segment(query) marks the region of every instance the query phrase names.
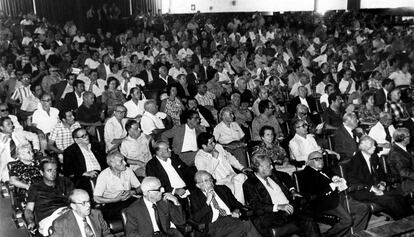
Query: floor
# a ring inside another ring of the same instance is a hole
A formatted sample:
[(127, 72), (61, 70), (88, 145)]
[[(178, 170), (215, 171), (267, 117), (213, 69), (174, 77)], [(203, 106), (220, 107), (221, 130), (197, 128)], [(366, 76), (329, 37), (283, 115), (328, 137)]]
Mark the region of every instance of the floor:
[(0, 195), (0, 237), (29, 237), (28, 233), (26, 229), (17, 229), (16, 226), (12, 220), (11, 215), (12, 217), (12, 211), (10, 202), (10, 198), (2, 198)]

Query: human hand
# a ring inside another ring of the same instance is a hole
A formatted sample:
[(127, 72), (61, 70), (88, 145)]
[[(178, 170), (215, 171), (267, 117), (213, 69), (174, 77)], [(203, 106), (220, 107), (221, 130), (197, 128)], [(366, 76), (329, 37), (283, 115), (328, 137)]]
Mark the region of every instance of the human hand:
[(384, 195), (383, 191), (381, 190), (376, 187), (372, 186), (371, 190), (369, 191), (373, 192), (376, 196), (380, 196)]
[(85, 172), (84, 171), (83, 176), (85, 176), (89, 177), (94, 178), (98, 176), (98, 172), (94, 170), (92, 171)]
[(280, 204), (277, 206), (277, 210), (279, 210), (284, 211), (290, 215), (293, 214), (294, 210), (293, 206), (289, 204)]
[(291, 192), (293, 200), (296, 200), (298, 198), (303, 198), (303, 196), (295, 190), (291, 190), (293, 191)]
[(213, 149), (212, 154), (212, 155), (214, 158), (218, 158), (219, 154), (219, 152), (215, 149)]
[(241, 215), (241, 213), (239, 209), (235, 209), (231, 214), (232, 217), (235, 218), (239, 218)]
[(163, 200), (168, 200), (174, 203), (174, 205), (179, 206), (180, 204), (178, 200), (175, 196), (170, 193), (165, 193), (163, 198), (165, 199)]
[(120, 198), (121, 196), (121, 201), (124, 201), (128, 199), (132, 196), (133, 192), (129, 190), (126, 190), (122, 192)]
[(212, 189), (208, 191), (207, 192), (207, 202), (206, 200), (207, 205), (211, 205), (210, 204), (215, 194), (213, 189)]
[(386, 183), (384, 182), (380, 182), (377, 186), (378, 189), (382, 191), (385, 191), (386, 187)]
[(185, 194), (186, 190), (182, 188), (178, 188), (176, 189), (175, 190), (175, 194), (178, 194), (176, 195), (181, 196)]
[(27, 229), (31, 231), (34, 231), (35, 229), (36, 224), (33, 222), (32, 222), (27, 225)]

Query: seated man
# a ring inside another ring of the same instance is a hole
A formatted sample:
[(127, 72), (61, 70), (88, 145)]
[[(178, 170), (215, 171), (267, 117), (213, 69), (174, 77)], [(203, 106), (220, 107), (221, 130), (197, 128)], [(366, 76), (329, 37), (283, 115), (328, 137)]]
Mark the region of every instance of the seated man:
[(210, 129), (216, 125), (216, 121), (215, 117), (217, 117), (217, 115), (214, 116), (211, 111), (203, 106), (198, 104), (198, 101), (194, 98), (188, 98), (187, 104), (187, 108), (188, 110), (192, 110), (197, 111), (200, 117), (200, 125)]
[(328, 96), (329, 107), (324, 111), (323, 116), (323, 121), (325, 122), (324, 129), (329, 130), (333, 131), (337, 129), (341, 125), (342, 121), (343, 112), (342, 109), (342, 103), (344, 102), (340, 94), (335, 93), (333, 93)]
[(77, 118), (80, 124), (81, 125), (87, 129), (88, 133), (95, 137), (96, 135), (96, 128), (104, 125), (102, 122), (104, 118), (104, 115), (105, 111), (101, 109), (99, 105), (94, 101), (96, 100), (95, 96), (92, 92), (88, 91), (85, 91), (82, 96), (83, 100), (82, 104), (77, 110)]
[(189, 182), (194, 173), (187, 165), (176, 156), (172, 154), (170, 148), (166, 142), (160, 141), (155, 144), (154, 147), (155, 156), (147, 163), (146, 168), (146, 172), (147, 176), (153, 176), (158, 178), (165, 189), (165, 191), (173, 194), (183, 198), (187, 197), (189, 193), (188, 189), (191, 183)]
[(186, 123), (181, 125), (175, 126), (171, 129), (166, 131), (161, 134), (161, 139), (164, 141), (169, 142), (169, 139), (172, 139), (172, 148), (175, 154), (179, 156), (181, 160), (189, 166), (194, 166), (194, 158), (198, 149), (196, 140), (198, 135), (206, 129), (200, 125), (200, 118), (198, 112), (190, 110), (183, 113)]
[(244, 208), (243, 205), (236, 200), (230, 191), (226, 186), (219, 185), (215, 185), (212, 175), (206, 171), (200, 170), (195, 175), (195, 180), (197, 189), (194, 189), (190, 195), (192, 216), (196, 222), (205, 224), (206, 228), (203, 235), (197, 232), (197, 236), (211, 236), (217, 237), (232, 236), (236, 237), (241, 236), (249, 236), (253, 237), (260, 236), (256, 229), (250, 221), (244, 221), (239, 219), (241, 215), (240, 210)]
[(125, 125), (125, 129), (128, 133), (127, 137), (123, 140), (120, 146), (120, 150), (121, 154), (125, 156), (127, 161), (131, 168), (137, 176), (145, 177), (145, 169), (146, 163), (150, 160), (152, 156), (150, 150), (151, 135), (143, 134), (140, 125), (140, 123), (135, 120), (128, 120)]
[(7, 168), (7, 165), (9, 162), (16, 161), (16, 149), (17, 147), (26, 145), (30, 146), (31, 142), (35, 152), (39, 151), (40, 145), (39, 140), (37, 135), (23, 130), (15, 130), (12, 121), (9, 117), (2, 117), (0, 120), (0, 180), (5, 182), (9, 181), (9, 172)]
[(150, 135), (154, 138), (157, 138), (164, 130), (165, 132), (165, 126), (162, 120), (166, 118), (166, 114), (158, 111), (158, 105), (157, 105), (155, 100), (147, 100), (144, 105), (145, 112), (144, 113), (140, 121), (142, 130), (144, 134)]
[(388, 158), (388, 162), (390, 167), (390, 172), (401, 180), (401, 188), (404, 195), (406, 195), (414, 191), (414, 178), (413, 157), (407, 150), (407, 145), (410, 144), (410, 134), (408, 129), (404, 128), (399, 128), (394, 131), (393, 138), (394, 142), (391, 147)]
[[(317, 143), (313, 135), (308, 133), (308, 124), (303, 120), (298, 120), (295, 124), (295, 133), (294, 137), (290, 140), (289, 145), (291, 159), (297, 161), (304, 163), (306, 161), (309, 154), (315, 151), (322, 151), (322, 149)], [(324, 150), (329, 154), (336, 155), (337, 159), (340, 160), (339, 154), (333, 151), (329, 150)]]
[(340, 160), (348, 160), (352, 158), (357, 151), (358, 136), (362, 134), (362, 130), (359, 128), (357, 128), (359, 122), (355, 113), (347, 113), (344, 115), (342, 121), (344, 122), (336, 130), (334, 134), (334, 150), (340, 154)]
[(176, 228), (177, 226), (181, 226), (185, 224), (185, 214), (181, 206), (176, 197), (175, 197), (169, 193), (164, 193), (164, 189), (161, 184), (160, 180), (154, 177), (146, 177), (142, 182), (141, 188), (143, 195), (143, 197), (137, 200), (126, 209), (127, 222), (125, 228), (125, 233), (126, 237), (134, 237), (138, 236), (147, 237), (160, 237), (164, 236), (179, 237), (183, 236)]
[[(55, 152), (58, 154), (62, 154), (65, 149), (74, 143), (74, 140), (72, 136), (72, 132), (76, 129), (81, 127), (79, 123), (75, 119), (74, 112), (71, 110), (63, 110), (59, 112), (60, 122), (55, 126), (50, 135), (48, 141), (48, 150)], [(63, 159), (59, 161), (63, 164)]]
[(53, 107), (52, 106), (52, 98), (50, 94), (49, 94), (44, 93), (41, 97), (41, 102), (37, 110), (33, 113), (32, 122), (32, 126), (37, 128), (39, 130), (44, 134), (47, 135), (51, 132), (58, 122), (59, 120), (59, 110)]
[(309, 110), (311, 114), (313, 114), (317, 113), (316, 106), (316, 102), (314, 98), (309, 96), (308, 97), (308, 93), (306, 87), (302, 86), (301, 85), (298, 89), (298, 96), (293, 98), (291, 101), (289, 108), (290, 108), (289, 111), (292, 115), (294, 112), (294, 110), (298, 104), (301, 104), (306, 106)]
[(5, 103), (0, 103), (0, 118), (5, 117), (9, 117), (11, 120), (14, 126), (14, 129), (17, 130), (23, 130), (23, 128), (21, 124), (19, 122), (17, 116), (13, 115), (9, 113), (9, 108), (7, 104)]
[(247, 177), (244, 173), (237, 174), (232, 168), (238, 169), (240, 171), (244, 171), (249, 168), (245, 168), (232, 154), (228, 152), (219, 144), (215, 143), (213, 135), (206, 133), (201, 133), (197, 138), (197, 143), (200, 150), (197, 153), (195, 157), (195, 165), (198, 171), (203, 170), (209, 172), (213, 176), (216, 181), (216, 184), (220, 185), (224, 185), (228, 187), (239, 202), (243, 204), (245, 203), (243, 191), (242, 186)]
[(360, 186), (365, 188), (350, 193), (352, 197), (359, 201), (373, 202), (383, 208), (385, 213), (389, 214), (395, 221), (413, 214), (413, 210), (406, 199), (396, 190), (386, 190), (387, 183), (385, 182), (386, 177), (380, 165), (378, 157), (374, 154), (375, 148), (375, 142), (370, 136), (364, 136), (360, 138), (359, 146), (359, 150), (349, 162), (347, 172), (349, 186)]
[(91, 143), (90, 140), (89, 135), (84, 128), (76, 128), (72, 133), (72, 137), (75, 143), (66, 148), (63, 153), (63, 174), (71, 179), (75, 185), (76, 188), (80, 188), (86, 190), (91, 194), (90, 183), (89, 178), (96, 178), (101, 170), (107, 166), (103, 159), (104, 155), (103, 151), (97, 143)]
[(265, 126), (265, 125), (273, 127), (276, 135), (279, 139), (279, 137), (284, 137), (283, 133), (278, 120), (274, 114), (275, 108), (274, 104), (270, 101), (270, 100), (266, 99), (260, 101), (259, 104), (258, 108), (259, 108), (260, 115), (254, 118), (252, 122), (252, 140), (255, 141), (260, 141), (261, 139), (259, 133), (261, 127)]
[(49, 228), (57, 217), (64, 213), (67, 208), (67, 196), (73, 188), (73, 184), (65, 177), (59, 177), (57, 173), (57, 162), (53, 159), (47, 158), (42, 161), (40, 166), (43, 180), (30, 186), (28, 192), (27, 205), (24, 214), (27, 223), (27, 227), (29, 230), (33, 230), (37, 222), (39, 233), (47, 237)]
[(246, 203), (255, 210), (255, 215), (252, 220), (259, 232), (265, 237), (273, 236), (272, 232), (276, 231), (278, 237), (286, 234), (291, 234), (301, 230), (305, 236), (320, 236), (318, 228), (314, 222), (301, 217), (297, 212), (292, 204), (293, 198), (301, 197), (293, 187), (293, 183), (290, 177), (285, 173), (274, 170), (270, 159), (265, 155), (257, 153), (252, 156), (252, 167), (255, 173), (247, 179), (243, 185), (243, 189), (245, 194)]
[(375, 140), (378, 146), (382, 148), (382, 151), (377, 155), (383, 155), (381, 154), (387, 155), (389, 152), (391, 147), (392, 141), (392, 137), (395, 130), (394, 126), (392, 125), (393, 119), (392, 121), (392, 116), (390, 113), (382, 112), (380, 114), (380, 119), (370, 130), (368, 135)]
[(52, 231), (51, 237), (72, 236), (100, 236), (104, 237), (108, 236), (112, 236), (109, 229), (107, 224), (103, 218), (102, 214), (99, 210), (91, 209), (91, 203), (90, 198), (87, 192), (81, 189), (74, 189), (69, 195), (69, 202), (70, 210), (60, 216), (53, 222)]
[(125, 127), (127, 120), (125, 117), (127, 111), (124, 105), (117, 105), (114, 109), (112, 117), (109, 118), (106, 122), (104, 128), (104, 136), (106, 148), (106, 152), (108, 153), (118, 148), (118, 147), (127, 134)]
[(118, 152), (113, 152), (107, 155), (107, 163), (109, 167), (102, 171), (98, 176), (93, 194), (94, 196), (94, 200), (98, 203), (105, 203), (102, 209), (103, 215), (105, 220), (121, 220), (121, 210), (129, 206), (135, 199), (133, 196), (139, 193), (140, 182), (130, 168), (126, 167), (126, 163), (122, 154)]
[(309, 154), (306, 166), (302, 173), (301, 192), (305, 197), (309, 197), (310, 201), (310, 207), (314, 215), (323, 214), (333, 215), (339, 218), (339, 222), (333, 225), (328, 231), (324, 233), (324, 236), (349, 236), (351, 226), (353, 226), (355, 232), (364, 230), (367, 226), (369, 218), (369, 206), (349, 198), (349, 202), (350, 208), (353, 219), (346, 209), (344, 198), (340, 197), (342, 191), (347, 188), (345, 179), (335, 176), (327, 174), (322, 172), (324, 165), (322, 153), (316, 151)]

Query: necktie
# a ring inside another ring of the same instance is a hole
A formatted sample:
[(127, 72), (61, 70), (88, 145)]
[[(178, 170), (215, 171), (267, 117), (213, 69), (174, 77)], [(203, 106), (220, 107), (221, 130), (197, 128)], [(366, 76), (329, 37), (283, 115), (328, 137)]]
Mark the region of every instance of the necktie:
[(391, 142), (391, 136), (389, 132), (388, 128), (385, 128), (384, 126), (384, 130), (386, 134), (385, 140), (388, 140), (386, 141)]
[(266, 181), (266, 185), (271, 189), (273, 189), (272, 185), (271, 187), (269, 180), (268, 182), (268, 179), (264, 180)]
[(85, 234), (87, 237), (93, 237), (95, 236), (93, 231), (91, 227), (88, 223), (85, 217), (83, 220), (84, 224)]
[(154, 203), (153, 206), (152, 206), (154, 210), (155, 217), (157, 225), (160, 231), (164, 234), (166, 234), (166, 233), (163, 228), (161, 224), (161, 221), (159, 215), (158, 209), (156, 205)]
[(357, 142), (357, 138), (356, 133), (353, 129), (352, 133), (353, 135), (353, 139), (356, 143)]
[(219, 211), (219, 215), (222, 216), (227, 216), (227, 214), (225, 210), (220, 207), (217, 201), (213, 195), (212, 202), (212, 203), (215, 209), (217, 209)]
[(9, 144), (10, 146), (10, 154), (11, 158), (16, 159), (16, 145), (12, 137)]

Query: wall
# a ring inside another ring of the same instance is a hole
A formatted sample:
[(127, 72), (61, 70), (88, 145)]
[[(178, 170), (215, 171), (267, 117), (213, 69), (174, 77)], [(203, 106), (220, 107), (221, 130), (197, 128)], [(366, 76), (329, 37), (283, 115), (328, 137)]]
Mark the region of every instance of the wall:
[(361, 0), (361, 9), (365, 8), (369, 9), (378, 8), (391, 8), (408, 7), (413, 8), (410, 10), (413, 10), (414, 8), (414, 0)]

